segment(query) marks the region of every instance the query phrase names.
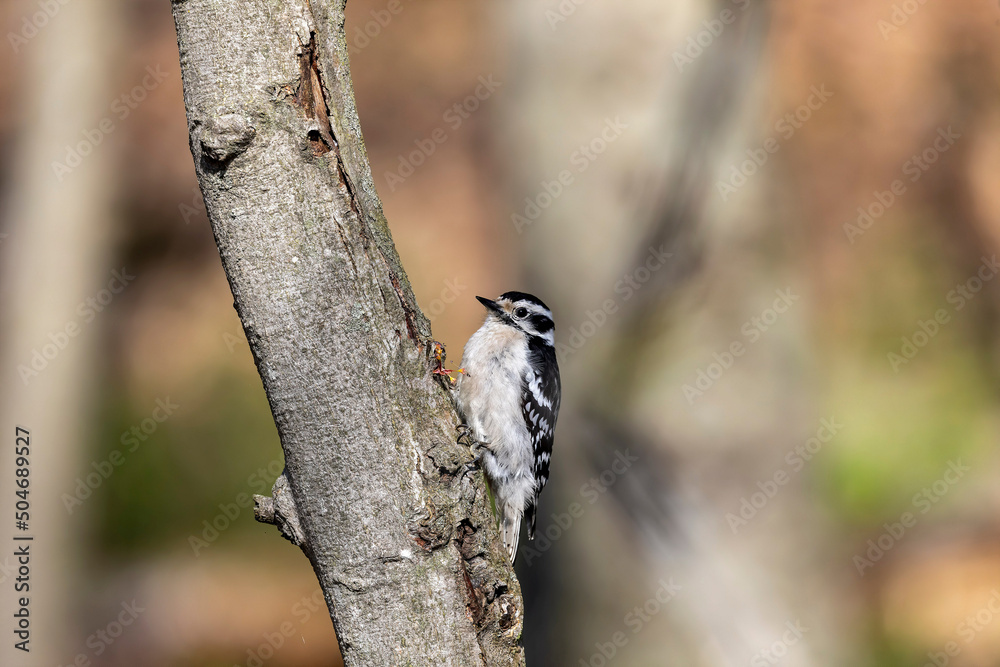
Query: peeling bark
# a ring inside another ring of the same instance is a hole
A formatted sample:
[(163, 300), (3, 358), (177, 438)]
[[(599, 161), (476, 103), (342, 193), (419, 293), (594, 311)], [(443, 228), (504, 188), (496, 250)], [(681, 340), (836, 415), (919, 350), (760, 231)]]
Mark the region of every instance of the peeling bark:
[(417, 305), (394, 246), (371, 175), (357, 117), (349, 73), (342, 0), (248, 0), (238, 3), (174, 0), (174, 7), (192, 154), (221, 258), (281, 439), (287, 465), (270, 498), (257, 497), (257, 518), (275, 525), (309, 557), (325, 594), (346, 665), (524, 665), (520, 639), (523, 618), (520, 588), (502, 548), (482, 476), (467, 449), (455, 442), (457, 420), (447, 383), (433, 373), (441, 364), (428, 322)]

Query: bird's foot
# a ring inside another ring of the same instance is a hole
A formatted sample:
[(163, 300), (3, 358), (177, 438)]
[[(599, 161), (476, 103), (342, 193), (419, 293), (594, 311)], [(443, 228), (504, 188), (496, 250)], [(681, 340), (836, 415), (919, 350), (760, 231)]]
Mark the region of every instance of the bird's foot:
[(472, 434), (471, 428), (466, 423), (462, 423), (455, 427), (458, 432), (457, 442), (466, 446), (472, 447), (475, 440)]
[(489, 450), (489, 443), (478, 440), (473, 436), (471, 429), (468, 425), (463, 423), (456, 427), (459, 432), (457, 442), (470, 448), (477, 462), (481, 459), (483, 452)]
[(485, 452), (490, 451), (490, 443), (473, 439), (472, 439), (469, 445), (476, 463), (480, 462)]

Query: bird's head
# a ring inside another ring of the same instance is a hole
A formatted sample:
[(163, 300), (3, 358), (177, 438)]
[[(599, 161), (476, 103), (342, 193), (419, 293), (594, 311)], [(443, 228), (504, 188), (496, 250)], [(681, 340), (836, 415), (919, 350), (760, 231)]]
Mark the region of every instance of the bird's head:
[(503, 294), (494, 301), (480, 296), (475, 297), (486, 307), (488, 312), (487, 319), (493, 318), (505, 325), (513, 327), (532, 337), (536, 337), (550, 345), (554, 345), (554, 324), (551, 311), (542, 301), (533, 295), (521, 292), (512, 291)]

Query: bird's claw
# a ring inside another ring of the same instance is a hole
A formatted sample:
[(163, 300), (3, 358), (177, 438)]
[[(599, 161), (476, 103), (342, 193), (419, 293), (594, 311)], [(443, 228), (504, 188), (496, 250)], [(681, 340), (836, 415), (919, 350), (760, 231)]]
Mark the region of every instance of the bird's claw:
[(476, 440), (472, 440), (470, 447), (477, 461), (480, 459), (485, 451), (489, 451), (488, 443)]
[(463, 423), (458, 425), (456, 428), (459, 432), (457, 442), (470, 448), (477, 463), (481, 458), (484, 450), (488, 450), (488, 443), (476, 439), (473, 435), (469, 426)]

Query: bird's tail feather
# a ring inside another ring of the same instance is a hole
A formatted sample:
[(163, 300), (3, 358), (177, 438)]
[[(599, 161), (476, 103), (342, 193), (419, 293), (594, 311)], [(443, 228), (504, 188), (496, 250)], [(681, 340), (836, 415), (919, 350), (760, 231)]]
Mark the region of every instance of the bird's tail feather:
[(504, 545), (506, 549), (511, 563), (515, 561), (521, 525), (521, 516), (516, 514), (509, 514), (505, 512), (502, 521), (502, 534)]
[(524, 515), (527, 526), (527, 536), (528, 540), (533, 540), (535, 531), (536, 519), (536, 506), (534, 501), (529, 501)]

